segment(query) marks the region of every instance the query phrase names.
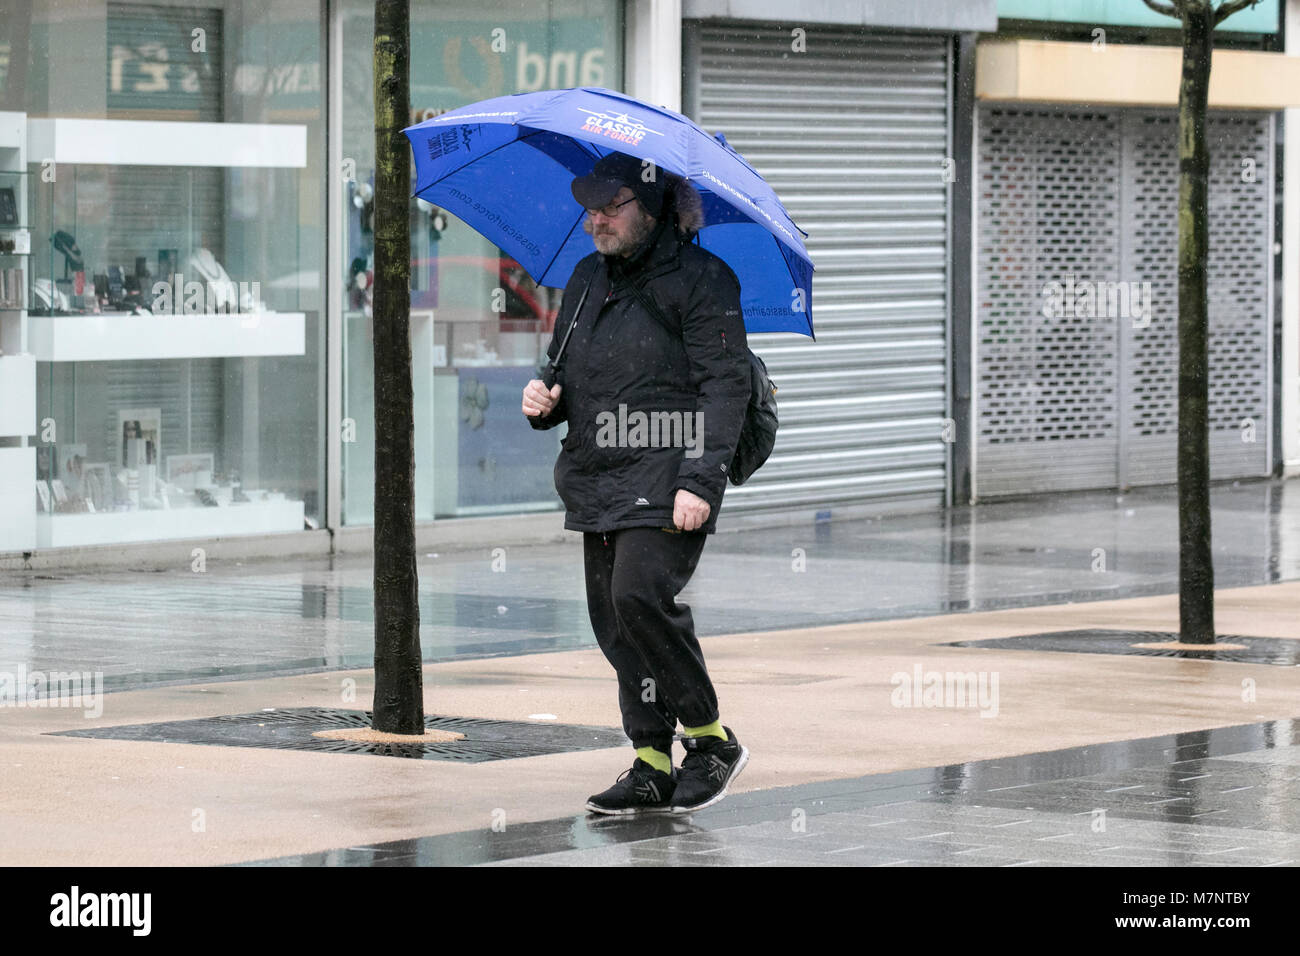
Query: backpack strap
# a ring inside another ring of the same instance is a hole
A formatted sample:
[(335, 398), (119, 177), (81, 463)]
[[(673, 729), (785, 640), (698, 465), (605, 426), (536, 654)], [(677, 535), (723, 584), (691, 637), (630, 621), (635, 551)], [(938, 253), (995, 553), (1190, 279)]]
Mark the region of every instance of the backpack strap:
[(630, 289), (644, 308), (666, 329), (676, 336), (681, 336), (681, 330), (674, 326), (649, 294), (644, 290), (640, 284), (630, 284)]

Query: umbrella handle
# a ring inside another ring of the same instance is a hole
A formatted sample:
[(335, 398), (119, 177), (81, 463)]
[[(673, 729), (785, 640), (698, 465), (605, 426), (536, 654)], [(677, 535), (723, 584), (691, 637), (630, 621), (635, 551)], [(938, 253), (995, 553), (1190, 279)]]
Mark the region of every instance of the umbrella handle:
[(554, 359), (549, 360), (547, 365), (542, 374), (542, 381), (548, 390), (554, 387), (562, 362), (563, 355), (582, 309), (595, 273), (594, 269), (579, 299), (573, 315), (573, 319), (567, 329)]

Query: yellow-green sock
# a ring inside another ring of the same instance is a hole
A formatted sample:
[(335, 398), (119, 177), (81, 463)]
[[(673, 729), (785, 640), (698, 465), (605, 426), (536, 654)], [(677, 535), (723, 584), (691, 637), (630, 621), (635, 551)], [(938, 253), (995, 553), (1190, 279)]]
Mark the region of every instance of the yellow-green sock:
[(683, 727), (684, 732), (691, 737), (714, 736), (725, 740), (729, 739), (727, 734), (720, 722), (720, 718), (710, 724), (699, 727)]
[(663, 773), (672, 773), (672, 764), (670, 755), (649, 746), (636, 748), (636, 756), (646, 763)]

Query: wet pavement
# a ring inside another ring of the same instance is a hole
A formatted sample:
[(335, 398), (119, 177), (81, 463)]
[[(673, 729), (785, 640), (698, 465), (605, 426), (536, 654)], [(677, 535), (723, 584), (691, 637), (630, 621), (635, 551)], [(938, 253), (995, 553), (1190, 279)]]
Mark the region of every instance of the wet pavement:
[[(707, 546), (695, 577), (679, 599), (691, 606), (701, 636), (1175, 593), (1177, 584), (1177, 515), (1173, 488), (1124, 493), (1084, 493), (991, 503), (939, 512), (717, 534)], [(371, 569), (367, 558), (350, 557), (208, 566), (201, 574), (189, 568), (88, 573), (0, 572), (0, 669), (100, 671), (108, 690), (365, 667), (373, 663)], [(517, 546), (485, 540), (478, 551), (421, 555), (421, 643), (425, 662), (566, 650), (595, 645), (586, 612), (579, 543), (540, 546)], [(1213, 490), (1216, 587), (1227, 588), (1300, 579), (1300, 479), (1221, 484)]]
[[(191, 866), (278, 860), (300, 863), (604, 863), (699, 862), (817, 864), (1007, 863), (1214, 863), (1218, 856), (1260, 866), (1294, 861), (1300, 668), (1270, 663), (1032, 650), (992, 643), (1010, 637), (1085, 629), (1159, 631), (1177, 619), (1177, 598), (1171, 595), (712, 636), (705, 644), (724, 719), (751, 751), (750, 762), (725, 801), (686, 820), (606, 821), (580, 815), (587, 796), (608, 786), (631, 761), (618, 729), (616, 681), (598, 648), (426, 664), (423, 677), (426, 721), (462, 728), (528, 724), (543, 746), (487, 760), (439, 759), (338, 742), (302, 746), (315, 731), (357, 726), (376, 693), (370, 668), (129, 690), (45, 707), (4, 707), (0, 718), (0, 865)], [(1300, 581), (1222, 590), (1217, 613), (1224, 631), (1293, 642)], [(556, 740), (574, 729), (600, 740)], [(513, 747), (529, 735), (510, 732), (504, 741)]]
[(1300, 721), (1269, 722), (738, 794), (711, 809), (685, 817), (659, 815), (628, 819), (584, 815), (494, 829), (491, 825), (467, 831), (258, 861), (245, 865), (298, 866), (704, 866), (1300, 866)]
[[(479, 551), (424, 556), (421, 568), (425, 711), (430, 720), (487, 727), (484, 744), (506, 724), (537, 731), (536, 747), (473, 762), (307, 740), (319, 725), (359, 726), (373, 699), (370, 566), (360, 559), (74, 574), (12, 573), (0, 578), (0, 672), (103, 671), (108, 696), (94, 706), (4, 707), (0, 722), (0, 865), (847, 865), (1290, 866), (1300, 862), (1300, 628), (1300, 482), (1223, 485), (1214, 491), (1219, 630), (1246, 636), (1245, 650), (1204, 655), (1137, 654), (1133, 641), (1169, 630), (1177, 619), (1176, 514), (1171, 490), (1060, 496), (884, 519), (718, 534), (682, 599), (692, 605), (726, 721), (751, 748), (751, 761), (725, 802), (687, 818), (603, 819), (579, 813), (588, 794), (605, 788), (630, 761), (618, 724), (615, 681), (589, 630), (576, 543), (524, 548), (484, 540)], [(929, 700), (920, 690), (932, 678), (978, 686), (978, 697)], [(573, 729), (590, 738), (580, 745), (558, 739)]]

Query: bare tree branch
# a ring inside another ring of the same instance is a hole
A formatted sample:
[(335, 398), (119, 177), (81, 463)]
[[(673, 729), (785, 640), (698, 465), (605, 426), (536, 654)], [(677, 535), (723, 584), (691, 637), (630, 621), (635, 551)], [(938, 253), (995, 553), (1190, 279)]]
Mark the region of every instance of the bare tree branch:
[(1214, 22), (1216, 26), (1224, 20), (1235, 13), (1243, 9), (1256, 6), (1259, 0), (1229, 0), (1223, 4), (1215, 11)]
[(1181, 19), (1181, 14), (1176, 5), (1177, 0), (1167, 3), (1160, 0), (1143, 0), (1147, 7), (1156, 12), (1177, 19)]

